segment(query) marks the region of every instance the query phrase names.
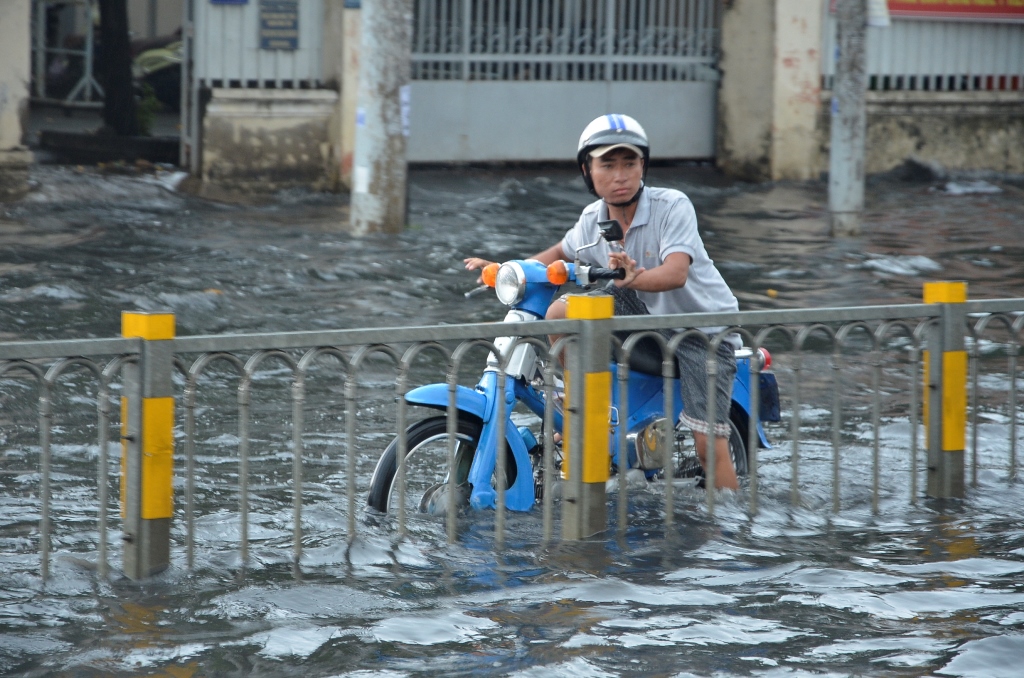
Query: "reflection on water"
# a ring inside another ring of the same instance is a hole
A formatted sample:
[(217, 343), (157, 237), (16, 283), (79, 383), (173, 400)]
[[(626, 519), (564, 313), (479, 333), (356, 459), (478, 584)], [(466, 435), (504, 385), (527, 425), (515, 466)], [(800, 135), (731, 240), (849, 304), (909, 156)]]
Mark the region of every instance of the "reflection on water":
[[(872, 444), (867, 400), (851, 372), (842, 450), (841, 513), (831, 516), (831, 381), (825, 369), (804, 372), (801, 504), (790, 506), (788, 421), (769, 432), (779, 444), (760, 455), (763, 491), (757, 516), (748, 514), (746, 493), (724, 497), (710, 520), (700, 490), (679, 483), (676, 526), (666, 535), (660, 523), (661, 487), (655, 483), (630, 495), (630, 529), (624, 539), (544, 547), (539, 513), (510, 516), (506, 552), (493, 552), (493, 514), (468, 514), (456, 544), (448, 547), (441, 523), (414, 517), (408, 540), (396, 545), (392, 522), (360, 514), (358, 540), (347, 546), (341, 383), (329, 365), (310, 379), (304, 486), (302, 581), (291, 578), (291, 432), (279, 424), (288, 381), (281, 372), (262, 373), (254, 395), (249, 570), (240, 572), (234, 377), (214, 369), (199, 396), (196, 572), (184, 570), (184, 519), (179, 501), (172, 569), (150, 582), (97, 581), (89, 566), (95, 550), (95, 403), (85, 374), (63, 381), (55, 432), (53, 578), (42, 590), (38, 577), (38, 449), (32, 387), (13, 380), (0, 384), (0, 673), (22, 675), (348, 675), (479, 674), (529, 676), (682, 675), (915, 675), (1017, 676), (1024, 642), (1024, 486), (1006, 483), (1008, 414), (993, 395), (1008, 390), (1001, 336), (992, 336), (981, 346), (993, 356), (981, 385), (987, 404), (979, 430), (980, 486), (961, 507), (910, 501), (906, 377), (898, 363), (886, 365), (881, 447), (881, 513), (871, 515)], [(121, 310), (172, 309), (184, 334), (467, 322), (500, 318), (501, 308), (488, 295), (463, 300), (474, 279), (459, 263), (468, 254), (497, 259), (526, 256), (554, 242), (590, 200), (572, 170), (417, 170), (412, 177), (409, 231), (397, 237), (351, 238), (337, 228), (346, 219), (344, 202), (333, 196), (283, 195), (271, 206), (217, 205), (174, 193), (153, 176), (109, 176), (52, 167), (35, 170), (39, 187), (29, 198), (0, 212), (0, 340), (116, 335)], [(746, 309), (917, 302), (925, 279), (968, 279), (972, 298), (1019, 297), (1024, 274), (1024, 205), (1018, 185), (1001, 180), (1002, 193), (951, 195), (927, 185), (878, 180), (870, 187), (865, 236), (839, 241), (826, 237), (823, 184), (739, 186), (698, 167), (652, 168), (652, 183), (683, 188), (696, 204), (706, 245)], [(393, 424), (389, 367), (364, 379), (357, 444), (360, 493)], [(789, 373), (783, 355), (778, 362), (784, 398)]]

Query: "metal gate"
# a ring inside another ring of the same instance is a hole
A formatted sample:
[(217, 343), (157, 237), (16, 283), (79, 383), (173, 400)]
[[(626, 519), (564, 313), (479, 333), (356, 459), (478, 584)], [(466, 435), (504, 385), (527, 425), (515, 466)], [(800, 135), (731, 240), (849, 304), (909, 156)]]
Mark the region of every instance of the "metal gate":
[(592, 118), (610, 111), (634, 115), (647, 129), (655, 158), (704, 158), (713, 156), (720, 12), (718, 0), (416, 0), (414, 11), (409, 161), (476, 161), (565, 160), (574, 157), (577, 135)]
[[(922, 91), (1024, 91), (1024, 23), (965, 22), (897, 19), (888, 27), (868, 27), (866, 49), (869, 89), (879, 91), (897, 90)], [(822, 89), (831, 90), (835, 71), (836, 25), (835, 17), (827, 12), (825, 18), (822, 69)]]

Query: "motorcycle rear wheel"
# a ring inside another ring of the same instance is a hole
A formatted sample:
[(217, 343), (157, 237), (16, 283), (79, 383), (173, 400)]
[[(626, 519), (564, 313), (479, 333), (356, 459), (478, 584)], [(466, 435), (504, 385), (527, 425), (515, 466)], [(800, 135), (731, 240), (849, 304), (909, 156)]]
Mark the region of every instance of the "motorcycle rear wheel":
[[(429, 418), (411, 425), (406, 430), (406, 508), (419, 506), (421, 496), (437, 484), (446, 482), (448, 477), (447, 458), (448, 443), (447, 434), (447, 417), (442, 415)], [(397, 504), (397, 458), (399, 441), (397, 436), (384, 451), (378, 462), (371, 479), (367, 500), (367, 504), (374, 509), (383, 513), (391, 512)], [(466, 485), (470, 468), (480, 436), (481, 424), (478, 420), (460, 417), (458, 422), (456, 452), (456, 479), (459, 486)]]

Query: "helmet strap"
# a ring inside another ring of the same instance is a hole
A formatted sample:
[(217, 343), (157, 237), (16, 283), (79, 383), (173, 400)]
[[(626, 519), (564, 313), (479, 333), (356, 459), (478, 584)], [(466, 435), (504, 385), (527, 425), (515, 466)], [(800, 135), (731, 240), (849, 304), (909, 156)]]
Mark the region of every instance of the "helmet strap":
[(641, 185), (638, 190), (628, 201), (619, 203), (606, 203), (612, 206), (620, 208), (624, 208), (628, 207), (632, 205), (638, 201), (645, 187), (644, 183), (641, 181)]

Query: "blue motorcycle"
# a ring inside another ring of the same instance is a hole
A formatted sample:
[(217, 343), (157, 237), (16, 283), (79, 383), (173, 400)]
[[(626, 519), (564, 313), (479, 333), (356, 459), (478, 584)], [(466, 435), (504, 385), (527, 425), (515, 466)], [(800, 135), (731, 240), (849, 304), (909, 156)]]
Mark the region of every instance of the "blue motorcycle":
[[(502, 356), (490, 354), (482, 376), (475, 389), (459, 385), (456, 396), (458, 415), (455, 467), (458, 505), (468, 504), (475, 509), (496, 507), (495, 477), (498, 425), (496, 414), (501, 360), (512, 346), (505, 370), (505, 402), (506, 472), (506, 507), (516, 511), (530, 511), (540, 495), (543, 447), (531, 428), (545, 413), (543, 361), (530, 343), (514, 344), (516, 337), (503, 337), (494, 341)], [(656, 449), (660, 422), (665, 419), (661, 351), (657, 341), (646, 337), (631, 350), (628, 386), (628, 411), (624, 419), (620, 416), (616, 362), (611, 363), (613, 389), (608, 462), (616, 473), (625, 470), (618, 457), (618, 426), (627, 426), (627, 469), (641, 468), (649, 479), (662, 475), (691, 477), (703, 474), (692, 447), (685, 453), (685, 432), (676, 427), (675, 442), (678, 460), (675, 469), (661, 470), (663, 455)], [(498, 299), (510, 307), (504, 321), (518, 323), (542, 320), (566, 279), (586, 288), (599, 281), (621, 278), (625, 271), (561, 262), (546, 266), (534, 260), (514, 260), (484, 271), (485, 289), (493, 287)], [(422, 492), (419, 507), (422, 512), (441, 513), (447, 502), (440, 499), (447, 486), (448, 456), (447, 410), (449, 402), (448, 384), (436, 383), (413, 389), (405, 395), (406, 404), (441, 411), (406, 428), (406, 483), (410, 497)], [(767, 350), (742, 348), (736, 350), (737, 370), (732, 392), (729, 449), (738, 476), (748, 473), (746, 434), (752, 410), (750, 399), (750, 360), (759, 360), (760, 421), (756, 424), (761, 447), (770, 447), (760, 422), (779, 421), (779, 393)], [(396, 437), (381, 455), (371, 479), (367, 505), (382, 513), (393, 509), (399, 441)], [(672, 422), (676, 422), (684, 406), (676, 372), (674, 386)], [(563, 420), (560, 404), (555, 408), (553, 430), (562, 432)], [(614, 228), (604, 238), (615, 240)], [(560, 461), (560, 450), (556, 450), (556, 470)]]

